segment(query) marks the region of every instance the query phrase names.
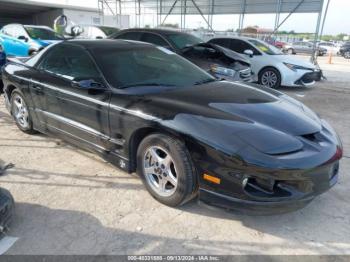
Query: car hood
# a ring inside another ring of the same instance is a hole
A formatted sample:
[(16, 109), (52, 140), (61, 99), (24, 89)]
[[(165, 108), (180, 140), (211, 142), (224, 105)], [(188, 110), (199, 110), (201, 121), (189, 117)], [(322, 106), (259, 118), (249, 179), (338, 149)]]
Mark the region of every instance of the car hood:
[(220, 81), (208, 84), (165, 92), (155, 95), (148, 96), (147, 105), (142, 111), (147, 111), (158, 119), (167, 127), (192, 136), (204, 142), (214, 143), (216, 147), (224, 147), (238, 150), (238, 148), (248, 144), (253, 146), (258, 150), (267, 154), (277, 154), (299, 150), (303, 144), (296, 137), (319, 132), (322, 128), (321, 120), (312, 111), (302, 104), (286, 95), (269, 89), (261, 89), (245, 84)]
[(283, 63), (288, 63), (296, 65), (301, 66), (312, 69), (316, 69), (315, 65), (308, 61), (294, 57), (291, 55), (274, 55), (273, 57), (277, 60)]
[(57, 43), (62, 41), (60, 40), (47, 40), (37, 39), (33, 39), (34, 41), (35, 42), (41, 46), (45, 47), (51, 44)]
[(212, 48), (220, 52), (226, 56), (227, 57), (235, 61), (238, 61), (243, 63), (249, 66), (251, 65), (250, 61), (243, 56), (238, 53), (226, 48), (215, 44), (209, 43), (202, 43), (191, 46), (190, 48), (198, 46)]

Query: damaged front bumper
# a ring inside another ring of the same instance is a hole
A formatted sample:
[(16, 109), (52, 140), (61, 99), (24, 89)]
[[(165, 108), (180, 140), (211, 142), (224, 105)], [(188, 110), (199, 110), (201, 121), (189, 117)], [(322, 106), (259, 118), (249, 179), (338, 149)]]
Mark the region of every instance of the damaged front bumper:
[(289, 181), (279, 177), (269, 191), (266, 187), (266, 183), (258, 182), (254, 180), (243, 182), (241, 188), (241, 197), (236, 197), (222, 192), (207, 188), (200, 188), (199, 193), (199, 200), (207, 204), (251, 215), (269, 215), (285, 213), (301, 209), (311, 202), (314, 198), (328, 190), (336, 184), (338, 180), (339, 162), (337, 161), (326, 166), (320, 167), (314, 170), (293, 178), (292, 172), (288, 177)]
[(306, 73), (299, 79), (296, 82), (295, 80), (295, 85), (300, 85), (304, 86), (311, 85), (315, 83), (315, 81), (320, 81), (322, 78), (322, 71), (320, 70), (314, 70), (316, 71)]

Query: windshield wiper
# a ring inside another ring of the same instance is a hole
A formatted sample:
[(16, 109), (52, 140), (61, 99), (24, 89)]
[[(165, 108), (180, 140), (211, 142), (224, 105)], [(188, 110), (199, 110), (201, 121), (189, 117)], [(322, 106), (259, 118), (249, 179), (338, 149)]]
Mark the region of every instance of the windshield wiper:
[(165, 87), (176, 86), (172, 84), (153, 83), (138, 83), (134, 84), (126, 85), (118, 87), (119, 89), (123, 89), (132, 87), (145, 86), (167, 86)]
[(201, 85), (207, 83), (218, 81), (219, 80), (210, 78), (208, 79), (207, 79), (195, 82), (194, 85)]

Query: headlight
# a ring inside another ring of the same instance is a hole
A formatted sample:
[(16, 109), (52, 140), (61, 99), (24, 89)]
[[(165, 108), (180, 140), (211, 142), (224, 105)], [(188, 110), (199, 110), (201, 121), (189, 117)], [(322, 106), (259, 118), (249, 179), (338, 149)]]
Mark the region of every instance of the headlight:
[(210, 70), (211, 72), (222, 75), (234, 77), (236, 73), (236, 71), (232, 69), (227, 68), (218, 66), (218, 65), (213, 64), (212, 66), (211, 64)]
[(309, 70), (313, 71), (313, 69), (301, 66), (288, 63), (283, 63), (284, 65), (293, 71), (302, 70)]

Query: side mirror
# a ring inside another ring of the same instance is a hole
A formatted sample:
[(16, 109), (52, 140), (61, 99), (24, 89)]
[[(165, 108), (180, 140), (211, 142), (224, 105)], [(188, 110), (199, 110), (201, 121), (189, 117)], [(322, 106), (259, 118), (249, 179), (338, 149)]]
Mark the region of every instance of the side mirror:
[(104, 90), (105, 88), (105, 86), (101, 83), (94, 81), (96, 80), (90, 79), (86, 79), (84, 80), (80, 80), (74, 81), (73, 79), (72, 84), (72, 86), (76, 88), (90, 90)]
[(20, 36), (18, 36), (18, 40), (21, 40), (27, 42), (28, 40), (28, 38), (22, 35)]
[(84, 32), (84, 30), (81, 26), (78, 25), (72, 26), (70, 32), (71, 30), (70, 35), (74, 37), (78, 36)]
[(254, 56), (254, 52), (252, 50), (248, 49), (244, 51), (244, 54), (250, 56), (248, 57), (253, 57)]

